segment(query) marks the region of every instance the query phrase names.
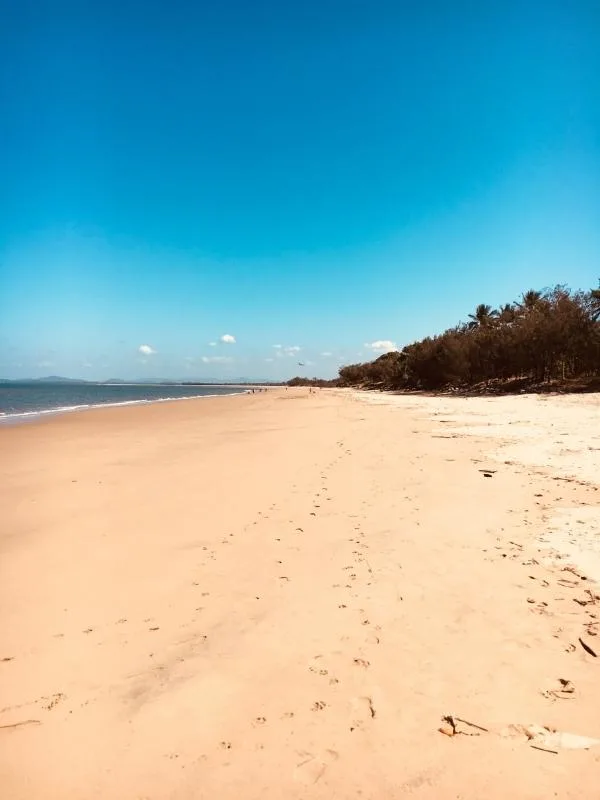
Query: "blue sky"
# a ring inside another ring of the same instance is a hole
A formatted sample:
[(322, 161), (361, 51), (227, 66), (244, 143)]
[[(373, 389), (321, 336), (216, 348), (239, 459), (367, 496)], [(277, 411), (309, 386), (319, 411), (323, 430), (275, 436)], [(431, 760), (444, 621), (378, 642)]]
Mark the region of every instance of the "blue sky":
[(391, 342), (399, 346), (454, 324), (482, 301), (494, 305), (516, 298), (523, 290), (566, 282), (574, 288), (597, 286), (600, 271), (600, 10), (596, 2), (398, 2), (341, 0), (180, 2), (23, 0), (4, 11), (0, 37), (0, 91), (3, 128), (0, 159), (0, 377), (58, 374), (82, 377), (289, 377), (295, 373), (334, 375), (339, 364), (365, 359)]

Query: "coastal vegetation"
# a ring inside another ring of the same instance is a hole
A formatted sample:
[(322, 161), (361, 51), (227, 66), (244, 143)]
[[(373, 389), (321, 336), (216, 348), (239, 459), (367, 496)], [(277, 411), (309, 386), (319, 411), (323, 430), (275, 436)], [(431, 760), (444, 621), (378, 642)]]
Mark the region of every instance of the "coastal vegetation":
[(297, 376), (286, 382), (288, 387), (309, 387), (320, 388), (338, 386), (339, 384), (339, 379), (329, 380), (318, 378), (308, 378)]
[(600, 379), (600, 288), (584, 291), (573, 291), (562, 284), (552, 289), (526, 291), (518, 300), (501, 306), (497, 309), (483, 302), (462, 322), (438, 335), (427, 337), (406, 346), (401, 350), (387, 353), (372, 361), (344, 366), (339, 371), (338, 385), (393, 390), (433, 390), (516, 391), (527, 388), (562, 386), (566, 388), (584, 388), (594, 386), (594, 379)]

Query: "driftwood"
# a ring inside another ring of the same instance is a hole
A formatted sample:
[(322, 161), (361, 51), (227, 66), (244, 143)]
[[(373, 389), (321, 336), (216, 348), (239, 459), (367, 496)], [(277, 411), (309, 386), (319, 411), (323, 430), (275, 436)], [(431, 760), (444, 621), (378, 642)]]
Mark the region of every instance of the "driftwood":
[(579, 637), (579, 641), (584, 650), (594, 657), (597, 657), (597, 653)]
[(32, 719), (28, 719), (30, 720), (26, 720), (10, 724), (0, 725), (0, 729), (14, 728), (31, 724), (41, 724), (41, 720)]
[(540, 751), (558, 755), (558, 751), (536, 745), (530, 745), (531, 749), (535, 749)]

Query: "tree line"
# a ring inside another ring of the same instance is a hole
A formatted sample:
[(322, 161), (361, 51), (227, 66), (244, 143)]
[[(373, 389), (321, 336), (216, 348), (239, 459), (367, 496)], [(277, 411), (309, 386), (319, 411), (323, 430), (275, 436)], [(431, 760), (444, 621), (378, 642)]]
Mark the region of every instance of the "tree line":
[(338, 386), (339, 384), (339, 379), (328, 380), (315, 377), (311, 378), (297, 376), (287, 381), (287, 386), (294, 387), (309, 387), (320, 388)]
[(600, 288), (587, 291), (572, 291), (564, 285), (542, 291), (528, 290), (518, 300), (495, 309), (488, 304), (480, 304), (465, 322), (461, 322), (439, 335), (425, 338), (406, 346), (400, 351), (386, 353), (373, 361), (345, 366), (340, 369), (337, 385), (369, 388), (438, 390), (447, 388), (509, 391), (530, 386), (566, 383), (575, 379), (592, 379), (600, 376)]

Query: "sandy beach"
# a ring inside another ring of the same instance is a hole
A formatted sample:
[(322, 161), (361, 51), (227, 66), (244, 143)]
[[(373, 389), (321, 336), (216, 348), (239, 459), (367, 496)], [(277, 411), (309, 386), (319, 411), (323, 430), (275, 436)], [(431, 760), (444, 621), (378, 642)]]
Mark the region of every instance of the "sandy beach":
[(597, 798), (600, 746), (569, 750), (530, 726), (600, 739), (600, 665), (600, 398), (596, 395), (570, 397), (436, 398), (302, 389), (74, 413), (0, 430), (1, 565), (0, 584), (0, 794), (8, 800), (229, 800), (433, 798)]

